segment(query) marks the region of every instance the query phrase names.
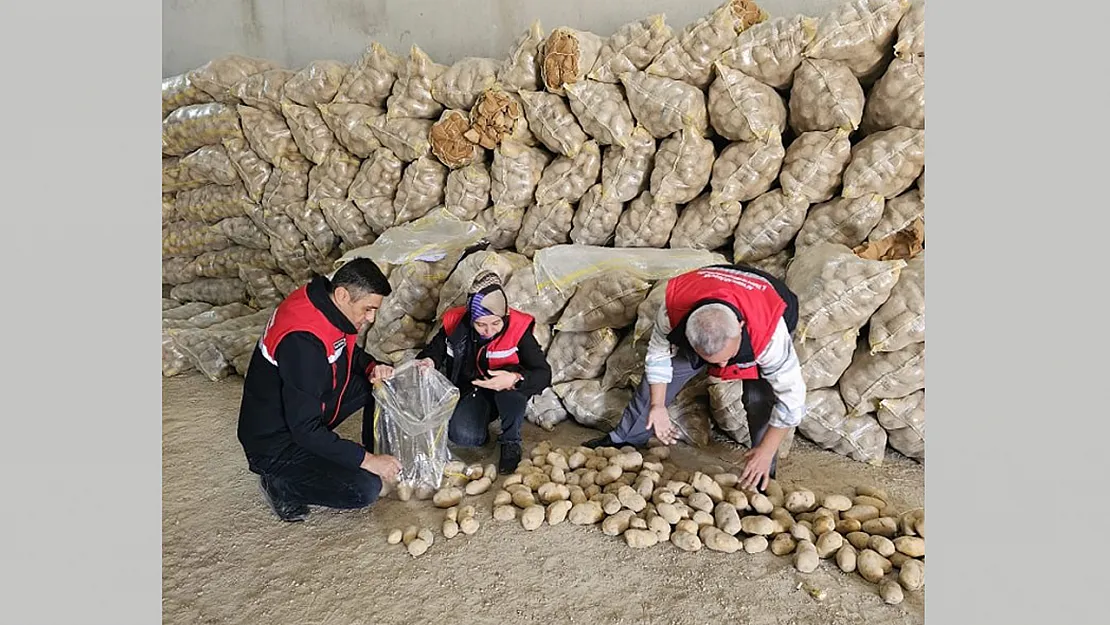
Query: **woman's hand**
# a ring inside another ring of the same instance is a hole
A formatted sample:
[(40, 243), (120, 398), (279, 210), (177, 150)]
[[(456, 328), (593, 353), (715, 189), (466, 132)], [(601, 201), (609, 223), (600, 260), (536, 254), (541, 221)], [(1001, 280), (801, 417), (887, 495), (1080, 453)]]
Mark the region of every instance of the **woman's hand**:
[(373, 384), (381, 381), (388, 380), (394, 375), (394, 368), (391, 366), (380, 364), (373, 368), (370, 378), (370, 382)]
[(472, 381), (473, 385), (479, 387), (498, 392), (511, 389), (521, 380), (523, 379), (523, 375), (514, 372), (495, 370), (497, 371), (490, 371), (488, 379), (476, 379)]

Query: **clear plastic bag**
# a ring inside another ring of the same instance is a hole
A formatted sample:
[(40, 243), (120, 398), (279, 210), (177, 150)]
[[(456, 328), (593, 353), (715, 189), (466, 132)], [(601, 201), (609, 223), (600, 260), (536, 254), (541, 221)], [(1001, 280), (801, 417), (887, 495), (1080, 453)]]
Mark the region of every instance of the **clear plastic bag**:
[(241, 184), (237, 180), (235, 185), (229, 186), (210, 184), (193, 189), (178, 192), (175, 201), (175, 212), (178, 219), (190, 222), (201, 222), (215, 224), (226, 218), (243, 216), (254, 202), (250, 198)]
[(212, 101), (212, 97), (192, 83), (189, 79), (188, 73), (162, 79), (162, 117), (164, 118), (175, 109), (190, 105), (207, 103)]
[(645, 280), (656, 280), (667, 279), (688, 271), (710, 265), (728, 263), (724, 256), (704, 250), (639, 248), (635, 249), (626, 249), (576, 245), (559, 245), (536, 252), (534, 264), (537, 280), (537, 287), (541, 290), (553, 286), (561, 291), (565, 291), (585, 280), (614, 271), (626, 271)]
[(372, 153), (362, 164), (348, 190), (348, 197), (361, 211), (367, 224), (375, 234), (381, 234), (393, 225), (395, 218), (393, 200), (402, 177), (404, 164), (390, 149), (380, 148)]
[(162, 283), (174, 286), (191, 282), (198, 277), (197, 270), (194, 257), (177, 257), (164, 259), (162, 263)]
[(171, 156), (182, 156), (206, 145), (218, 145), (224, 138), (236, 136), (240, 131), (239, 116), (234, 108), (218, 102), (185, 106), (175, 110), (165, 117), (162, 123), (162, 153)]
[(429, 140), (429, 133), (435, 121), (431, 119), (405, 118), (388, 118), (374, 126), (370, 129), (381, 144), (406, 163), (414, 161), (431, 153), (431, 144)]
[(238, 135), (224, 139), (223, 144), (234, 167), (241, 179), (249, 196), (253, 202), (260, 202), (262, 197), (265, 186), (272, 172), (272, 166), (261, 158), (251, 147), (240, 131)]
[(460, 220), (466, 221), (475, 219), (481, 211), (490, 205), (491, 178), (488, 165), (483, 162), (474, 163), (448, 173), (445, 189), (445, 195), (444, 206), (453, 216)]
[[(703, 191), (718, 166), (714, 163), (715, 151), (713, 142), (703, 137), (697, 130), (686, 128), (660, 142), (650, 180), (651, 195), (655, 197), (657, 202), (677, 204), (684, 204), (693, 200)], [(715, 163), (722, 163), (730, 149), (726, 149)], [(722, 201), (729, 199), (751, 199), (749, 198), (721, 198)]]
[(295, 143), (303, 156), (317, 165), (322, 164), (329, 152), (340, 146), (334, 134), (325, 122), (320, 112), (314, 107), (308, 107), (297, 104), (289, 100), (282, 100), (282, 113), (285, 118)]
[(515, 242), (516, 250), (527, 257), (532, 257), (537, 250), (568, 242), (574, 213), (574, 208), (567, 199), (558, 199), (550, 203), (535, 205), (527, 209)]
[(447, 433), (448, 423), (459, 399), (459, 390), (444, 376), (434, 369), (420, 370), (413, 361), (396, 366), (392, 378), (374, 385), (375, 410), (373, 415), (375, 436), (374, 453), (394, 456), (402, 466), (397, 483), (415, 488), (439, 489), (446, 464), (451, 460)]
[(676, 203), (657, 200), (650, 191), (644, 191), (641, 195), (632, 201), (620, 217), (614, 235), (615, 249), (640, 248), (664, 248), (678, 219), (678, 208)]
[(297, 164), (304, 159), (299, 150), (288, 125), (281, 113), (240, 105), (238, 109), (241, 120), (243, 134), (252, 150), (271, 165), (284, 169)]
[(248, 299), (245, 284), (237, 278), (199, 278), (192, 282), (176, 286), (171, 290), (171, 298), (186, 302), (197, 301), (210, 303), (216, 306), (235, 303), (245, 303)]
[(373, 244), (347, 252), (335, 264), (336, 270), (351, 259), (362, 257), (369, 258), (380, 264), (400, 265), (418, 260), (434, 262), (444, 259), (450, 254), (461, 251), (481, 241), (485, 234), (479, 226), (473, 222), (456, 220), (444, 211), (433, 211), (422, 218), (402, 226), (391, 228), (383, 233)]
[(176, 257), (195, 257), (205, 252), (226, 249), (232, 244), (218, 226), (186, 221), (176, 221), (162, 228), (162, 252), (163, 258)]
[(551, 154), (542, 149), (529, 147), (517, 141), (506, 139), (495, 149), (490, 170), (491, 181), (490, 194), (493, 204), (499, 207), (524, 209), (533, 203), (535, 191), (546, 167), (554, 159)]
[(875, 418), (867, 415), (853, 418), (847, 417), (845, 405), (836, 389), (819, 389), (807, 392), (805, 407), (805, 415), (798, 427), (801, 434), (822, 448), (874, 466), (881, 466), (884, 456), (888, 437), (886, 432)]
[(882, 216), (874, 228), (867, 236), (867, 241), (878, 241), (905, 229), (913, 224), (919, 218), (923, 220), (925, 215), (925, 206), (923, 196), (919, 188), (914, 188), (886, 202)]
[[(537, 185), (534, 195), (536, 204), (542, 205), (555, 203), (561, 200), (571, 203), (577, 203), (589, 188), (597, 181), (601, 165), (601, 151), (596, 141), (585, 142), (575, 157), (558, 156), (545, 168)], [(568, 233), (570, 219), (568, 215)]]
[(445, 191), (448, 169), (434, 157), (426, 155), (407, 165), (402, 175), (394, 201), (395, 217), (395, 225), (401, 225), (423, 217), (436, 206), (442, 205), (445, 199)]
[(181, 157), (174, 157), (162, 156), (162, 193), (177, 193), (184, 190), (193, 189), (205, 185), (205, 181), (192, 178), (195, 173), (181, 166)]
[(200, 254), (195, 261), (195, 270), (198, 277), (216, 278), (236, 278), (239, 274), (238, 270), (240, 266), (247, 266), (273, 270), (277, 268), (269, 250), (261, 250), (239, 246), (233, 246), (222, 250)]
[(541, 290), (537, 286), (534, 266), (530, 262), (527, 267), (516, 269), (511, 277), (505, 283), (504, 289), (510, 306), (527, 313), (536, 318), (537, 324), (548, 324), (556, 322), (576, 289), (572, 285), (561, 291), (552, 285), (546, 286)]
[(325, 158), (322, 164), (312, 167), (309, 172), (307, 188), (307, 199), (306, 206), (310, 209), (320, 208), (320, 202), (325, 199), (329, 199), (342, 201), (347, 199), (349, 189), (361, 167), (361, 160), (340, 147), (331, 151)]

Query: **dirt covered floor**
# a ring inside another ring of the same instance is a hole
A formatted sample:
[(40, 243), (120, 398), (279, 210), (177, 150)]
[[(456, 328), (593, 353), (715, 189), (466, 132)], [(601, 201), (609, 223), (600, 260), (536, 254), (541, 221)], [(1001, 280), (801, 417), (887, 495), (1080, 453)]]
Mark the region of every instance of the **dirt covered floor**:
[[(653, 624), (923, 624), (925, 592), (907, 593), (902, 605), (885, 605), (874, 587), (855, 574), (844, 574), (828, 559), (812, 574), (798, 574), (788, 557), (760, 554), (685, 553), (668, 544), (635, 551), (595, 527), (585, 528), (565, 523), (528, 533), (517, 522), (497, 522), (490, 517), (493, 492), (466, 501), (477, 505), (481, 528), (475, 535), (445, 540), (439, 530), (444, 513), (429, 502), (382, 500), (367, 510), (343, 512), (315, 508), (306, 523), (279, 523), (260, 498), (256, 476), (249, 473), (235, 434), (242, 379), (234, 378), (217, 383), (191, 373), (163, 381), (163, 621), (170, 624), (281, 623), (304, 625), (378, 625), (440, 622), (471, 625), (544, 623)], [(873, 467), (818, 449), (800, 437), (779, 469), (779, 481), (787, 488), (796, 485), (822, 492), (851, 494), (856, 484), (878, 485), (888, 490), (897, 511), (924, 505), (924, 467), (889, 450), (883, 467)], [(741, 453), (719, 442), (702, 451), (679, 445), (672, 459), (682, 467), (735, 466)], [(388, 530), (409, 524), (433, 527), (437, 539), (426, 555), (414, 559), (399, 545), (387, 545)], [(556, 445), (575, 446), (594, 432), (566, 422), (549, 435), (528, 423), (524, 431), (526, 450), (548, 435)], [(357, 414), (341, 426), (339, 434), (357, 441), (362, 419)], [(826, 598), (817, 601), (808, 589), (824, 589)]]

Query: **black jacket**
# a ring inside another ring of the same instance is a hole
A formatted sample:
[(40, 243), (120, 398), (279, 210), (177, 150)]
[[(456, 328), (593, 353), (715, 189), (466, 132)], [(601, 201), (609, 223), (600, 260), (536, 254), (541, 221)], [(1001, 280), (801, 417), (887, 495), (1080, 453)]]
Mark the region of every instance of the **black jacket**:
[[(363, 462), (365, 451), (358, 443), (341, 438), (333, 431), (345, 418), (340, 414), (330, 425), (327, 420), (335, 415), (342, 388), (344, 404), (359, 393), (367, 396), (370, 388), (367, 377), (377, 363), (356, 345), (345, 349), (336, 362), (334, 386), (332, 365), (328, 364), (324, 344), (309, 332), (292, 332), (281, 340), (274, 355), (279, 366), (271, 364), (256, 346), (246, 373), (238, 425), (238, 437), (253, 472), (264, 472), (268, 467), (280, 462), (298, 447), (343, 466), (357, 468)], [(351, 335), (357, 330), (329, 299), (325, 278), (315, 278), (307, 287), (308, 299), (337, 328)], [(351, 382), (347, 381), (348, 359), (352, 357)]]
[[(476, 363), (485, 371), (489, 368), (488, 360), (484, 355), (478, 364), (471, 355), (477, 353), (479, 345), (477, 332), (473, 328), (468, 312), (449, 338), (442, 327), (432, 340), (418, 355), (417, 359), (430, 358), (438, 369), (465, 395), (474, 388), (471, 382), (480, 376)], [(505, 368), (523, 375), (523, 379), (516, 389), (527, 397), (542, 393), (551, 383), (552, 374), (550, 366), (532, 331), (530, 325), (518, 344), (518, 357), (520, 365)], [(447, 356), (447, 342), (450, 341), (455, 357)]]

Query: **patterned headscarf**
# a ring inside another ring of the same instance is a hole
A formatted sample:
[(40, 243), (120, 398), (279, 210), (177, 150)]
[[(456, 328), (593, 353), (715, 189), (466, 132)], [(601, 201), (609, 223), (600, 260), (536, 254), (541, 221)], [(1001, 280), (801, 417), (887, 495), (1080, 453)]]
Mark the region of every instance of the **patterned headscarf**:
[(504, 318), (508, 315), (507, 297), (502, 289), (500, 277), (494, 272), (488, 270), (479, 273), (475, 278), (470, 289), (468, 309), (472, 321), (485, 316), (496, 316)]

